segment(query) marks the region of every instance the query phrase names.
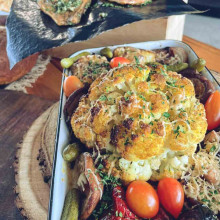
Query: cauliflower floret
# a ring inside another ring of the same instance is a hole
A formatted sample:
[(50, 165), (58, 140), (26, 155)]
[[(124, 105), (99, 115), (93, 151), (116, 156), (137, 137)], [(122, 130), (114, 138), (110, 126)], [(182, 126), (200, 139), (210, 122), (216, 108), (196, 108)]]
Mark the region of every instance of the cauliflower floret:
[[(131, 162), (127, 169), (130, 173), (123, 171), (121, 173), (121, 178), (127, 181), (141, 178), (146, 180), (150, 177), (157, 180), (167, 176), (178, 178), (181, 174), (181, 170), (185, 169), (185, 162), (187, 158), (181, 156), (194, 154), (197, 144), (204, 138), (207, 128), (207, 124), (204, 107), (195, 97), (195, 93), (193, 85), (191, 81), (174, 72), (168, 72), (164, 68), (157, 68), (157, 72), (151, 70), (150, 66), (134, 65), (124, 65), (124, 66), (112, 69), (107, 73), (96, 79), (91, 85), (88, 95), (81, 100), (78, 107), (72, 117), (71, 124), (75, 135), (89, 148), (97, 148), (103, 152), (116, 152), (119, 157)], [(163, 87), (157, 86), (158, 82), (162, 82)], [(143, 165), (138, 164), (141, 161), (145, 161)], [(156, 164), (151, 168), (151, 164)], [(153, 74), (157, 74), (156, 78)], [(159, 160), (155, 159), (159, 156)], [(169, 162), (167, 158), (171, 158)], [(141, 170), (142, 174), (137, 170)]]

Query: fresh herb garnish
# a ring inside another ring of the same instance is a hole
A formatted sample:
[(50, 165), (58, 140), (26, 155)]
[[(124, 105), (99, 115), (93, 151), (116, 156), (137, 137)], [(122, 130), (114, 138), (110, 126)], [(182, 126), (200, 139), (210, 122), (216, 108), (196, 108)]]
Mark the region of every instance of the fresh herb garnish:
[(176, 134), (176, 138), (180, 135), (180, 131), (181, 132), (185, 134), (185, 132), (183, 128), (184, 127), (182, 127), (178, 125), (176, 129), (172, 130), (174, 131), (174, 134)]
[(147, 101), (145, 97), (143, 95), (139, 95), (139, 96), (142, 100)]
[(137, 56), (134, 56), (136, 64), (140, 64), (140, 62)]
[(210, 150), (210, 152), (214, 152), (216, 150), (216, 146), (214, 145), (213, 145)]
[(130, 144), (129, 138), (128, 136), (125, 140), (124, 145), (126, 146)]
[(164, 117), (169, 118), (170, 116), (171, 115), (167, 112), (164, 112), (163, 115)]
[(100, 101), (106, 101), (107, 99), (106, 95), (101, 95), (99, 98)]

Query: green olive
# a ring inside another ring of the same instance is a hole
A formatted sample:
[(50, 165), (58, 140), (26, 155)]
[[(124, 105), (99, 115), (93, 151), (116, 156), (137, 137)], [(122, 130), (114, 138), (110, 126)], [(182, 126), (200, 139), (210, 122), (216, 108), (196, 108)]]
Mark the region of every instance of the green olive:
[(206, 62), (203, 58), (199, 58), (199, 59), (193, 61), (190, 67), (198, 71), (199, 72), (201, 72), (204, 68), (206, 66)]
[(167, 67), (167, 71), (170, 71), (179, 72), (183, 70), (188, 68), (188, 63), (177, 63), (179, 64), (169, 65)]
[(68, 68), (73, 65), (73, 63), (77, 61), (80, 57), (89, 55), (92, 53), (86, 52), (82, 52), (75, 56), (70, 58), (63, 58), (61, 61), (61, 66), (64, 68)]
[(62, 213), (61, 220), (77, 220), (79, 216), (79, 209), (80, 197), (80, 193), (77, 189), (73, 189), (69, 191), (66, 196), (65, 199), (64, 205)]
[(106, 57), (107, 58), (111, 59), (113, 57), (113, 53), (112, 53), (111, 49), (106, 47), (107, 48), (103, 48), (100, 52), (101, 55)]
[(77, 160), (75, 159), (79, 156), (80, 152), (80, 147), (78, 143), (72, 143), (74, 144), (69, 144), (68, 146), (64, 148), (63, 152), (62, 156), (63, 154), (63, 159), (68, 162), (73, 162), (71, 161)]

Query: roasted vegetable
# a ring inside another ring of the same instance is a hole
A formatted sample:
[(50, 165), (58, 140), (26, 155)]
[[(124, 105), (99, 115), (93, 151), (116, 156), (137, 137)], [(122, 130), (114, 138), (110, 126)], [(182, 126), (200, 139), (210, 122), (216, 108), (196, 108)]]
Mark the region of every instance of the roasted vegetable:
[(111, 59), (113, 57), (113, 53), (110, 48), (103, 48), (100, 52), (101, 55), (107, 57), (105, 58)]
[(67, 100), (64, 106), (64, 110), (63, 108), (64, 113), (65, 121), (67, 124), (70, 129), (71, 127), (70, 122), (72, 114), (73, 114), (75, 110), (78, 106), (80, 98), (85, 94), (88, 92), (88, 85), (85, 85), (84, 87), (77, 90), (70, 95)]
[(84, 196), (82, 203), (80, 217), (81, 220), (86, 220), (91, 214), (95, 208), (97, 204), (101, 199), (103, 192), (103, 185), (101, 181), (101, 179), (98, 173), (95, 169), (93, 160), (91, 156), (88, 152), (85, 152), (80, 155), (75, 162), (75, 164), (72, 177), (73, 183), (73, 187), (79, 189)]
[(135, 214), (130, 211), (125, 201), (125, 193), (123, 188), (119, 186), (118, 186), (114, 188), (112, 193), (113, 201), (113, 207), (108, 210), (100, 220), (137, 220), (139, 219)]
[(68, 162), (72, 162), (75, 161), (78, 156), (79, 156), (80, 152), (80, 147), (78, 143), (72, 143), (74, 144), (69, 144), (68, 146), (64, 148), (63, 152), (62, 156), (63, 154), (63, 159)]
[(62, 220), (77, 220), (79, 215), (79, 211), (80, 197), (80, 192), (76, 189), (71, 189), (67, 194), (65, 200), (62, 214), (61, 219)]
[(71, 70), (73, 74), (79, 78), (83, 83), (87, 83), (90, 84), (102, 74), (103, 74), (107, 73), (110, 68), (109, 63), (106, 57), (104, 56), (99, 55), (95, 54), (96, 55), (92, 55), (84, 56), (80, 58), (71, 66)]
[(66, 96), (67, 97), (68, 97), (75, 91), (81, 88), (83, 88), (84, 85), (83, 84), (79, 79), (78, 77), (74, 76), (69, 76), (65, 78), (63, 85), (63, 89), (64, 93)]
[(204, 76), (195, 72), (197, 71), (191, 68), (187, 68), (187, 69), (180, 71), (180, 74), (184, 76), (191, 80), (194, 85), (196, 96), (200, 101), (201, 103), (205, 104), (205, 103), (211, 94), (216, 90), (212, 82), (209, 80)]
[(180, 62), (185, 63), (188, 61), (188, 55), (184, 48), (180, 47), (170, 47), (169, 49), (169, 53), (170, 55), (175, 57), (175, 56), (179, 58)]

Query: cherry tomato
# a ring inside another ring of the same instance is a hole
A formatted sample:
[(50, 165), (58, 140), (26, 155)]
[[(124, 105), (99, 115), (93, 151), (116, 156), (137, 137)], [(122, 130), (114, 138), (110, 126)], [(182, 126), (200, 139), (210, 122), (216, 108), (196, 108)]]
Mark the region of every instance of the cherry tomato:
[(71, 93), (72, 93), (76, 90), (83, 87), (83, 83), (77, 78), (79, 77), (73, 76), (69, 76), (65, 78), (63, 86), (63, 89), (66, 96), (69, 97)]
[(126, 199), (128, 206), (134, 214), (142, 218), (150, 218), (155, 217), (159, 209), (159, 201), (158, 196), (156, 192), (152, 186), (148, 183), (144, 181), (139, 180), (137, 181), (133, 181), (128, 187), (126, 193)]
[(217, 89), (213, 94), (211, 94), (205, 104), (206, 116), (208, 124), (208, 130), (211, 130), (217, 128), (220, 124), (220, 93)]
[(127, 59), (123, 57), (113, 57), (115, 58), (111, 59), (110, 64), (111, 68), (113, 68), (117, 67), (121, 65), (128, 64), (130, 64), (130, 61)]
[(165, 178), (161, 180), (160, 179), (157, 190), (160, 202), (167, 211), (176, 218), (178, 217), (183, 207), (184, 199), (184, 193), (182, 185), (176, 179), (170, 178)]

